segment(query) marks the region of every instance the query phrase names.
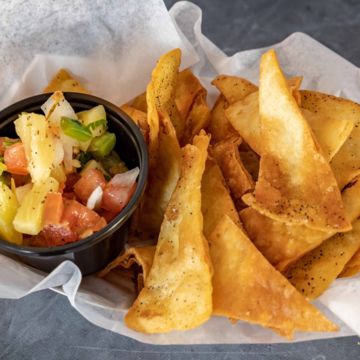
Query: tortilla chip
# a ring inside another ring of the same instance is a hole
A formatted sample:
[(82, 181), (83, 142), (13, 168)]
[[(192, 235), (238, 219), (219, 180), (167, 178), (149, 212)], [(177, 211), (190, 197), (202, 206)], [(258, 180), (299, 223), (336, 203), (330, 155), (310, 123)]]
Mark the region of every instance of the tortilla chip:
[(348, 138), (354, 126), (352, 120), (348, 118), (344, 118), (336, 114), (331, 118), (318, 112), (313, 112), (306, 109), (302, 109), (303, 116), (305, 117), (315, 135), (316, 139), (320, 145), (324, 156), (329, 162), (334, 157), (344, 143)]
[(155, 93), (154, 88), (152, 82), (147, 86), (146, 97), (148, 111), (147, 114), (147, 119), (149, 130), (149, 143), (148, 147), (149, 157), (149, 168), (151, 169), (155, 167), (157, 162), (158, 154), (159, 138), (159, 133), (160, 123), (155, 101)]
[(185, 69), (179, 73), (176, 87), (175, 96), (175, 102), (181, 118), (185, 121), (196, 98), (199, 92), (205, 90), (196, 76), (192, 72), (190, 69)]
[(360, 220), (353, 222), (353, 230), (346, 233), (339, 233), (324, 242), (319, 246), (303, 257), (285, 273), (288, 279), (304, 296), (310, 299), (314, 299), (321, 295), (339, 275), (343, 270), (346, 264), (360, 248)]
[(295, 76), (287, 80), (287, 82), (289, 89), (291, 93), (298, 105), (299, 106), (301, 106), (301, 96), (299, 91), (303, 78), (302, 76)]
[(355, 254), (345, 266), (343, 270), (340, 274), (339, 277), (349, 277), (357, 275), (360, 271), (360, 250), (358, 250)]
[(181, 176), (169, 203), (161, 229), (153, 263), (143, 289), (125, 317), (125, 322), (127, 326), (135, 330), (147, 333), (163, 333), (175, 330), (187, 330), (198, 326), (210, 318), (212, 310), (212, 303), (211, 266), (207, 243), (202, 232), (203, 224), (201, 209), (201, 181), (204, 170), (209, 140), (206, 135), (202, 134), (194, 138), (194, 145), (186, 145), (182, 150)]
[(306, 109), (322, 115), (328, 118), (328, 123), (331, 121), (340, 121), (335, 119), (341, 118), (344, 121), (351, 122), (354, 127), (349, 137), (345, 138), (349, 129), (344, 126), (343, 133), (338, 130), (338, 136), (343, 140), (343, 145), (332, 160), (331, 165), (340, 188), (341, 189), (360, 173), (360, 105), (349, 100), (329, 95), (314, 91), (300, 91), (302, 99), (302, 106)]
[(146, 92), (143, 93), (139, 95), (129, 103), (134, 108), (145, 113), (147, 113), (147, 107)]
[(152, 73), (151, 81), (153, 85), (156, 104), (156, 108), (160, 114), (165, 112), (169, 115), (177, 133), (178, 139), (181, 139), (185, 125), (180, 116), (175, 103), (175, 95), (181, 57), (181, 49), (174, 49), (160, 57)]
[(60, 69), (56, 74), (51, 81), (43, 90), (44, 93), (51, 92), (59, 91), (66, 92), (75, 92), (89, 94), (91, 93), (79, 83), (68, 71), (64, 69)]
[(149, 142), (149, 126), (146, 113), (135, 108), (129, 105), (125, 104), (120, 109), (126, 113), (135, 123), (140, 129), (147, 143)]
[(228, 104), (224, 97), (220, 95), (217, 100), (212, 110), (211, 109), (209, 124), (207, 130), (211, 135), (211, 142), (215, 143), (225, 139), (228, 137), (239, 135), (238, 134), (231, 124), (227, 118), (225, 114), (225, 109), (228, 105)]
[(136, 278), (137, 282), (137, 291), (140, 291), (143, 286), (143, 284), (147, 277), (150, 270), (152, 264), (156, 246), (145, 246), (143, 247), (131, 247), (125, 250), (125, 252), (113, 260), (110, 264), (97, 275), (100, 277), (106, 277), (109, 273), (115, 269), (131, 269), (135, 266), (141, 269), (134, 269), (133, 274)]
[(237, 225), (241, 227), (239, 216), (231, 197), (227, 186), (225, 180), (219, 167), (215, 161), (209, 158), (206, 163), (205, 171), (203, 175), (201, 187), (202, 203), (202, 211), (204, 219), (203, 231), (206, 238), (211, 234), (214, 228), (220, 220), (225, 214)]
[(182, 139), (182, 144), (191, 143), (194, 136), (198, 134), (201, 130), (207, 127), (210, 117), (210, 110), (206, 102), (206, 98), (207, 94), (206, 90), (201, 90), (197, 95), (194, 101), (191, 109), (186, 119), (185, 123), (185, 127)]
[(141, 205), (141, 213), (138, 225), (142, 231), (148, 234), (158, 235), (163, 218), (170, 199), (180, 175), (181, 157), (181, 150), (177, 139), (175, 130), (169, 117), (165, 113), (165, 116), (161, 116), (160, 120), (160, 130), (158, 136), (158, 146), (157, 161), (155, 166), (151, 168), (148, 179), (148, 184)]
[[(263, 215), (251, 208), (246, 208), (240, 212), (240, 216), (246, 230), (251, 240), (273, 266), (274, 266), (280, 271), (284, 271), (294, 262), (332, 236), (335, 235), (336, 231), (323, 232), (308, 228), (302, 225), (288, 225), (282, 222), (277, 221)], [(352, 223), (360, 214), (360, 181), (356, 181), (352, 186), (345, 189), (342, 194), (342, 197), (348, 220)]]
[(212, 85), (213, 85), (219, 90), (226, 100), (230, 105), (244, 98), (251, 93), (257, 91), (257, 86), (245, 79), (240, 77), (223, 75), (219, 75), (212, 81)]
[(211, 148), (211, 155), (215, 158), (221, 169), (227, 184), (238, 207), (242, 203), (241, 198), (245, 193), (254, 189), (254, 183), (251, 176), (244, 166), (240, 157), (239, 150), (238, 148), (241, 142), (241, 138), (237, 137), (232, 137), (217, 143)]
[(262, 56), (260, 70), (259, 107), (260, 111), (262, 150), (259, 175), (254, 194), (245, 194), (242, 199), (248, 205), (265, 215), (286, 223), (301, 224), (311, 228), (323, 231), (335, 230), (340, 231), (347, 231), (352, 228), (346, 218), (340, 192), (330, 166), (323, 156), (313, 138), (312, 132), (295, 101), (288, 89), (285, 77), (282, 73), (274, 51), (270, 50)]
[(336, 326), (327, 319), (297, 291), (283, 276), (272, 267), (246, 236), (244, 232), (225, 215), (209, 237), (210, 251), (214, 269), (213, 282), (213, 300), (214, 314), (228, 317), (232, 319), (242, 320), (275, 329), (284, 336), (291, 338), (294, 331), (336, 331)]

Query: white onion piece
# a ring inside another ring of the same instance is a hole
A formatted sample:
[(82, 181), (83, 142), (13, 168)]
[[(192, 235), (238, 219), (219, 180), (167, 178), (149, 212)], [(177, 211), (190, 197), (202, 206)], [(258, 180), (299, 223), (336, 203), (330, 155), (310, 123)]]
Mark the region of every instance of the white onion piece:
[(60, 135), (62, 144), (63, 144), (64, 156), (64, 162), (65, 172), (67, 173), (71, 173), (73, 169), (73, 161), (72, 163), (73, 157), (73, 149), (77, 144), (76, 140), (73, 139), (61, 133)]
[(99, 207), (101, 203), (103, 195), (103, 191), (101, 187), (99, 186), (95, 188), (89, 197), (87, 201), (87, 205), (86, 205), (89, 209), (93, 210)]
[(59, 99), (59, 95), (57, 95), (53, 94), (53, 95), (49, 97), (46, 101), (41, 107), (41, 108), (44, 113), (47, 119), (55, 107)]
[(139, 167), (137, 167), (133, 169), (123, 173), (117, 174), (110, 180), (109, 184), (112, 185), (116, 185), (125, 187), (129, 187), (133, 185), (135, 182), (140, 172)]

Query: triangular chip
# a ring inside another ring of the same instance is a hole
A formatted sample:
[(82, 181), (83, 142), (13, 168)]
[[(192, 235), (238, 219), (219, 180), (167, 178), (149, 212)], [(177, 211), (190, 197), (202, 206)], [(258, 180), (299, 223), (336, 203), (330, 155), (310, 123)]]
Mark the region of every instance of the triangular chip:
[(360, 173), (360, 105), (349, 100), (325, 94), (319, 92), (305, 90), (307, 91), (301, 91), (302, 105), (305, 109), (321, 114), (330, 120), (326, 122), (336, 121), (335, 122), (342, 120), (351, 123), (354, 127), (349, 137), (347, 137), (350, 126), (347, 129), (344, 125), (343, 131), (338, 130), (334, 137), (337, 135), (342, 141), (343, 145), (332, 160), (331, 165), (340, 188), (341, 189), (353, 179), (356, 175)]
[(254, 194), (247, 194), (243, 195), (243, 201), (263, 214), (287, 223), (301, 224), (318, 230), (327, 231), (334, 229), (338, 231), (346, 231), (352, 228), (345, 217), (345, 213), (339, 189), (329, 164), (325, 159), (313, 138), (313, 134), (300, 109), (289, 91), (285, 78), (282, 73), (274, 51), (270, 50), (262, 56), (260, 70), (259, 105), (262, 145), (259, 177), (256, 185)]
[(115, 269), (130, 269), (136, 265), (136, 268), (134, 269), (134, 273), (137, 283), (137, 291), (141, 290), (150, 270), (152, 264), (156, 246), (145, 246), (143, 247), (131, 247), (126, 249), (124, 253), (120, 255), (116, 258), (104, 269), (97, 275), (100, 277), (106, 277), (109, 273)]
[(294, 331), (336, 331), (336, 326), (327, 319), (312, 305), (277, 271), (272, 267), (246, 236), (244, 232), (225, 215), (209, 237), (210, 251), (214, 269), (213, 282), (213, 300), (214, 314), (238, 320), (242, 320), (257, 324), (274, 329), (282, 335), (291, 338)]
[(253, 190), (255, 185), (253, 179), (244, 166), (240, 157), (239, 149), (238, 149), (242, 139), (237, 136), (235, 137), (228, 138), (214, 145), (211, 150), (211, 155), (215, 158), (221, 169), (227, 184), (238, 208), (244, 205), (242, 204), (241, 197), (247, 192)]
[(219, 90), (226, 100), (230, 105), (244, 98), (251, 93), (257, 91), (257, 86), (245, 79), (240, 77), (224, 75), (219, 75), (212, 81), (212, 85), (213, 85)]
[(210, 117), (209, 125), (207, 130), (211, 135), (211, 142), (214, 143), (226, 139), (227, 137), (239, 135), (233, 127), (227, 118), (225, 114), (225, 108), (229, 105), (223, 96), (224, 95), (220, 95), (214, 105), (213, 109), (211, 110)]
[(152, 83), (149, 83), (147, 87), (146, 93), (147, 109), (147, 119), (149, 130), (149, 142), (148, 146), (149, 158), (149, 165), (150, 169), (156, 166), (158, 154), (158, 146), (159, 146), (158, 142), (160, 123), (158, 112), (156, 106), (155, 93), (154, 88)]
[(360, 271), (360, 248), (345, 266), (343, 270), (340, 274), (339, 277), (349, 277), (357, 275)]
[[(240, 211), (240, 217), (249, 236), (252, 241), (272, 265), (282, 272), (291, 264), (335, 234), (335, 230), (326, 232), (315, 230), (302, 225), (288, 225), (265, 216), (250, 207)], [(348, 220), (352, 223), (360, 214), (360, 181), (356, 181), (351, 187), (347, 187), (342, 193), (342, 197)]]
[(156, 163), (150, 170), (147, 187), (141, 205), (141, 215), (138, 225), (142, 231), (157, 236), (164, 216), (165, 211), (180, 175), (181, 152), (174, 127), (169, 117), (165, 113), (160, 119), (160, 129), (158, 135), (158, 146), (156, 159)]
[(132, 107), (143, 112), (147, 113), (147, 107), (146, 92), (143, 93), (139, 95), (129, 103)]
[(175, 102), (181, 118), (185, 121), (196, 98), (199, 92), (205, 90), (196, 76), (192, 72), (190, 69), (185, 69), (179, 73), (176, 86), (175, 97)]
[(194, 138), (194, 145), (188, 145), (183, 148), (182, 158), (181, 175), (167, 209), (161, 229), (153, 263), (143, 289), (125, 317), (125, 322), (127, 326), (135, 330), (147, 333), (162, 333), (174, 330), (185, 330), (193, 328), (208, 320), (212, 311), (212, 304), (211, 265), (208, 250), (208, 245), (203, 233), (203, 220), (201, 210), (201, 181), (204, 170), (209, 140), (206, 135), (202, 134)]
[(227, 186), (225, 180), (219, 167), (215, 161), (209, 158), (206, 163), (206, 167), (203, 175), (201, 187), (202, 205), (202, 211), (204, 219), (203, 231), (206, 238), (211, 234), (214, 228), (220, 220), (225, 214), (237, 225), (241, 227), (239, 216), (231, 197)]
[(57, 91), (68, 92), (73, 92), (84, 93), (89, 94), (90, 92), (79, 83), (79, 81), (74, 78), (68, 71), (64, 69), (60, 69), (56, 74), (48, 85), (43, 90), (43, 92), (53, 92)]
[(339, 275), (343, 270), (346, 264), (360, 248), (360, 220), (353, 222), (353, 230), (346, 233), (339, 233), (324, 242), (319, 246), (303, 257), (290, 268), (286, 273), (288, 279), (303, 295), (310, 299), (314, 299), (321, 295)]
[(165, 112), (169, 115), (177, 133), (178, 139), (181, 139), (184, 129), (184, 125), (185, 125), (180, 116), (175, 103), (175, 96), (181, 58), (181, 49), (174, 49), (163, 55), (159, 59), (152, 73), (151, 82), (153, 84), (156, 106), (159, 113), (163, 113)]
[(121, 110), (125, 112), (135, 123), (138, 126), (142, 133), (144, 137), (146, 142), (148, 143), (149, 139), (148, 140), (149, 134), (149, 125), (147, 119), (147, 114), (144, 112), (133, 107), (129, 105), (125, 104), (125, 105), (121, 106)]

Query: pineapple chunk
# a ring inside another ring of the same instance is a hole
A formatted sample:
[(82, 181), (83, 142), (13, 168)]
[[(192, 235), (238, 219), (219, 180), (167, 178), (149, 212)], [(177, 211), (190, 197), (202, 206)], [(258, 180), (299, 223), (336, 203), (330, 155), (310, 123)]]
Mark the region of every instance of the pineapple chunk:
[(4, 184), (0, 182), (0, 236), (4, 239), (8, 241), (16, 244), (21, 245), (23, 240), (22, 238), (22, 234), (15, 230), (13, 224), (13, 220), (16, 214), (18, 207), (18, 203), (14, 194), (9, 187)]
[(15, 122), (16, 131), (24, 145), (25, 152), (28, 162), (28, 170), (34, 183), (46, 180), (50, 175), (52, 168), (53, 170), (55, 159), (55, 139), (49, 130), (49, 126), (45, 117), (45, 116), (33, 113), (29, 114), (23, 112)]
[(39, 182), (34, 184), (31, 190), (25, 197), (17, 212), (13, 222), (14, 228), (19, 232), (26, 234), (33, 235), (37, 235), (41, 231), (43, 219), (44, 205), (46, 197), (49, 192), (54, 192), (58, 191), (59, 185), (58, 181), (50, 177), (44, 181)]
[(67, 178), (66, 175), (64, 167), (62, 164), (60, 164), (53, 169), (51, 173), (51, 177), (55, 178), (59, 183), (65, 183)]

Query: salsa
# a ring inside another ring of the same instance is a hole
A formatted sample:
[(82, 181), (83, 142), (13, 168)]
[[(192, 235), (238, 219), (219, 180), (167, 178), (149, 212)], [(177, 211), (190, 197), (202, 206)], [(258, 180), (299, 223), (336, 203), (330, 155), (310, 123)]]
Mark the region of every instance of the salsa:
[(41, 107), (44, 114), (30, 113), (21, 113), (15, 121), (16, 138), (0, 137), (0, 236), (7, 241), (21, 245), (45, 247), (59, 246), (85, 238), (105, 227), (128, 203), (135, 190), (139, 167), (129, 170), (114, 149), (116, 144), (116, 135), (108, 131), (105, 107), (101, 105), (76, 113), (61, 92), (55, 92)]

